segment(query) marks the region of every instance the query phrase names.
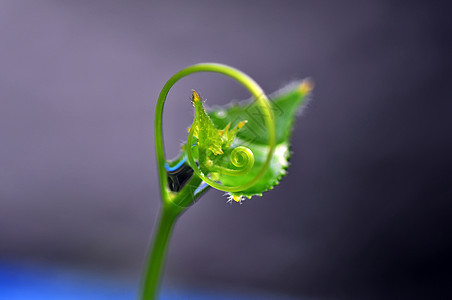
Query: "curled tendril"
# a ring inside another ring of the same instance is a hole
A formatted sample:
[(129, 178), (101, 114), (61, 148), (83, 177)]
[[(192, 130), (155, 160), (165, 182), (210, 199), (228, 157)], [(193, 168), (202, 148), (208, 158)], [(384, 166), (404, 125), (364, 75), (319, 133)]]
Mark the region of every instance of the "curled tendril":
[[(162, 194), (167, 197), (167, 180), (165, 172), (165, 157), (163, 144), (162, 129), (163, 108), (168, 92), (175, 83), (182, 78), (191, 74), (199, 72), (210, 72), (223, 74), (236, 80), (244, 86), (252, 95), (256, 99), (258, 108), (261, 110), (269, 136), (268, 145), (269, 150), (265, 161), (262, 167), (258, 173), (251, 181), (239, 186), (224, 186), (206, 176), (199, 168), (195, 161), (191, 152), (191, 147), (186, 147), (187, 155), (187, 161), (193, 169), (194, 173), (210, 186), (226, 192), (240, 192), (256, 184), (261, 178), (269, 167), (276, 146), (275, 129), (275, 124), (270, 102), (261, 88), (254, 80), (244, 73), (236, 69), (226, 65), (211, 63), (204, 63), (190, 66), (178, 72), (169, 79), (163, 87), (158, 99), (155, 115), (155, 137), (156, 153)], [(236, 170), (230, 169), (219, 166), (213, 166), (214, 170), (223, 174), (234, 175), (246, 174), (254, 165), (254, 155), (250, 149), (242, 146), (239, 146), (232, 151), (230, 159), (232, 164), (240, 169)], [(193, 130), (191, 127), (187, 141), (187, 145), (192, 145)]]
[[(214, 172), (219, 173), (223, 175), (238, 176), (243, 175), (250, 171), (254, 164), (254, 155), (252, 151), (248, 148), (243, 146), (240, 146), (233, 149), (230, 155), (230, 160), (233, 165), (240, 169), (232, 169), (221, 166), (214, 165), (209, 168)], [(194, 161), (192, 154), (191, 147), (187, 147), (186, 151), (187, 153), (187, 159), (190, 163), (192, 166)], [(189, 137), (187, 141), (187, 145), (191, 145), (192, 136), (189, 135)]]
[(243, 146), (240, 146), (233, 149), (230, 159), (232, 163), (236, 167), (241, 169), (239, 170), (221, 169), (223, 174), (232, 175), (236, 176), (247, 173), (254, 165), (254, 155), (252, 151), (248, 148)]

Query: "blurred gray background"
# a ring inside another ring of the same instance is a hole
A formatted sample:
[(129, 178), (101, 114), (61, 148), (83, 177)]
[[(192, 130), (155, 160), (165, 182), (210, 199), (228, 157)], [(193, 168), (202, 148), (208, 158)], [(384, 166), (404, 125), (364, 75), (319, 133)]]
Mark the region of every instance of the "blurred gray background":
[[(301, 296), (371, 299), (432, 298), (451, 294), (451, 186), (452, 182), (451, 87), (451, 11), (446, 2), (386, 1), (27, 1), (4, 0), (0, 2), (0, 259), (56, 263), (112, 274), (138, 283), (160, 201), (153, 145), (153, 115), (158, 93), (167, 79), (178, 70), (193, 63), (212, 61), (230, 64), (250, 74), (269, 94), (293, 80), (311, 76), (315, 81), (314, 99), (298, 120), (293, 137), (293, 155), (288, 175), (276, 189), (239, 205), (228, 205), (222, 192), (211, 191), (179, 219), (171, 243), (164, 283), (268, 291)], [(165, 110), (165, 143), (169, 157), (176, 154), (194, 115), (189, 100), (191, 88), (197, 89), (211, 105), (249, 97), (240, 85), (219, 75), (203, 74), (184, 79), (170, 94)]]

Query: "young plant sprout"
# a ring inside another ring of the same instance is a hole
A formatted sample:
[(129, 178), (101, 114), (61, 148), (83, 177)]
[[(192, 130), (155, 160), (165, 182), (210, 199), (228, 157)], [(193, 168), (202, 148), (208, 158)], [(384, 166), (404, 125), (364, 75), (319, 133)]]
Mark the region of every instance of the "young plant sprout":
[[(155, 143), (162, 204), (160, 214), (148, 260), (143, 285), (142, 300), (156, 299), (165, 255), (172, 229), (178, 217), (211, 187), (229, 193), (228, 202), (236, 202), (242, 204), (243, 199), (258, 196), (277, 185), (286, 172), (288, 166), (290, 137), (296, 115), (309, 96), (313, 86), (309, 80), (293, 83), (272, 95), (270, 101), (258, 84), (243, 72), (229, 66), (212, 63), (204, 63), (188, 67), (175, 74), (164, 86), (159, 96), (155, 114)], [(193, 90), (191, 99), (195, 112), (193, 124), (189, 127), (187, 140), (178, 158), (171, 161), (166, 160), (163, 146), (162, 129), (163, 108), (168, 92), (177, 81), (184, 77), (197, 72), (210, 72), (223, 74), (234, 79), (248, 89), (252, 96), (251, 100), (232, 104), (227, 107), (207, 111), (199, 94)]]

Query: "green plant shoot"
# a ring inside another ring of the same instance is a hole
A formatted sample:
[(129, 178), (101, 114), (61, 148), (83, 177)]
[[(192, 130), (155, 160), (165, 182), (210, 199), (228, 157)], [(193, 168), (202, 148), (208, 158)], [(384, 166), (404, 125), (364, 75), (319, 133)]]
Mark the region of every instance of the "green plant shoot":
[[(169, 238), (175, 222), (181, 214), (211, 187), (229, 193), (228, 202), (237, 202), (241, 204), (244, 199), (259, 195), (277, 185), (286, 172), (290, 155), (290, 138), (296, 115), (309, 96), (313, 86), (309, 80), (293, 83), (271, 95), (271, 102), (256, 82), (241, 71), (225, 65), (209, 63), (190, 66), (176, 73), (164, 86), (158, 98), (155, 119), (155, 136), (156, 152), (162, 199), (162, 206), (149, 256), (144, 278), (142, 299), (156, 299)], [(250, 100), (208, 110), (197, 92), (193, 90), (191, 100), (195, 111), (194, 120), (188, 131), (187, 141), (183, 146), (179, 157), (171, 161), (166, 160), (163, 147), (162, 128), (163, 106), (170, 88), (180, 79), (196, 72), (211, 72), (223, 74), (236, 80), (249, 90), (252, 96)]]

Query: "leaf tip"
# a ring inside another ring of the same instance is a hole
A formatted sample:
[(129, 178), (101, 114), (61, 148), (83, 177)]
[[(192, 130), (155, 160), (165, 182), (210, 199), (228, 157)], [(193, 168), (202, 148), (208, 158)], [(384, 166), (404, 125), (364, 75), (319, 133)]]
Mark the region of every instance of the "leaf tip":
[(299, 88), (298, 89), (301, 94), (306, 95), (310, 93), (313, 90), (314, 86), (314, 82), (311, 78), (307, 78), (303, 80), (299, 86)]
[(192, 90), (192, 102), (196, 102), (201, 100), (201, 98), (197, 92), (193, 89)]
[(240, 129), (249, 121), (245, 120), (243, 121), (242, 121), (237, 124), (237, 128)]

